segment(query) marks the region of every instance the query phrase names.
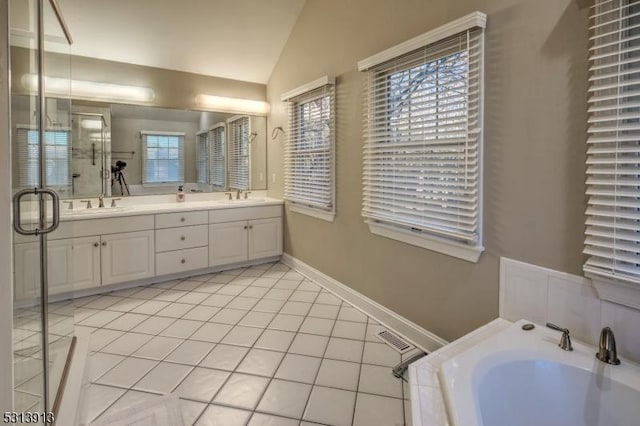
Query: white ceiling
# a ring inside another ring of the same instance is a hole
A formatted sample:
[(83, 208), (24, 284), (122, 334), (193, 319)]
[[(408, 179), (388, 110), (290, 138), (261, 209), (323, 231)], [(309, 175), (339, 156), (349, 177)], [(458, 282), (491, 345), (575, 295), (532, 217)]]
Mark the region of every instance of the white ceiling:
[(71, 54), (182, 71), (259, 83), (267, 82), (306, 0), (58, 0), (74, 41)]

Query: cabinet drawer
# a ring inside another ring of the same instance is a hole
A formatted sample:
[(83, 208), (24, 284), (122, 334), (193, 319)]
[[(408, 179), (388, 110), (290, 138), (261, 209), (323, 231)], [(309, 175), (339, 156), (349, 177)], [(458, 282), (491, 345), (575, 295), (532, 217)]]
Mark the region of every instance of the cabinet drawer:
[(171, 228), (156, 230), (156, 252), (163, 252), (191, 248), (207, 246), (208, 244), (208, 225), (197, 225), (199, 226), (194, 226)]
[(270, 205), (272, 206), (249, 207), (234, 207), (225, 209), (209, 210), (209, 223), (222, 223), (235, 221), (259, 219), (281, 217), (282, 215), (282, 205)]
[(202, 269), (208, 267), (208, 247), (201, 247), (199, 248), (195, 248), (156, 254), (156, 276), (165, 275), (192, 270)]
[(173, 213), (155, 215), (155, 225), (156, 229), (170, 228), (182, 226), (200, 225), (204, 225), (208, 223), (208, 211), (195, 211), (191, 212)]

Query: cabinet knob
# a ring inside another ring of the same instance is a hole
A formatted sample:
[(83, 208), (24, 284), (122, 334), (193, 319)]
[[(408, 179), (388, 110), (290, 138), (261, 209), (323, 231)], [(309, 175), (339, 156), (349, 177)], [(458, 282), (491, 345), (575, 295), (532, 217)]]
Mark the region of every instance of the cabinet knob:
[(186, 239), (186, 237), (185, 236), (181, 236), (180, 240), (181, 238), (181, 241), (185, 241)]
[(107, 246), (107, 242), (105, 240), (103, 243), (102, 241), (102, 246)]
[(253, 225), (249, 225), (249, 229), (252, 229), (253, 227)]
[(181, 263), (184, 264), (186, 263), (186, 260), (185, 259), (181, 259)]
[(95, 242), (94, 245), (94, 247), (99, 247), (100, 244), (97, 242)]
[(186, 220), (185, 216), (184, 218), (183, 216), (180, 220), (181, 222), (185, 222)]
[(244, 227), (245, 230), (249, 228), (248, 227), (246, 224)]

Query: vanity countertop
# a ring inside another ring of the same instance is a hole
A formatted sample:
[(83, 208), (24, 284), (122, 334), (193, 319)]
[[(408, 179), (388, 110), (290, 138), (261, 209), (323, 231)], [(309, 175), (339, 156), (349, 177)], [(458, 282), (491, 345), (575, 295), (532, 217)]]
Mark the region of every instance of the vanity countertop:
[[(98, 204), (97, 200), (92, 200), (93, 208), (87, 210), (80, 201), (75, 201), (74, 209), (70, 211), (61, 205), (60, 222), (120, 217), (146, 215), (192, 211), (203, 211), (236, 208), (241, 208), (282, 205), (284, 200), (266, 197), (260, 197), (236, 200), (220, 199), (194, 199), (183, 202), (169, 201), (155, 197), (150, 197), (146, 199), (142, 197), (135, 197), (130, 200), (124, 199), (118, 202), (118, 206), (114, 208), (108, 207), (102, 208), (94, 207)], [(24, 224), (35, 222), (37, 217), (35, 212), (23, 212), (21, 216)], [(111, 199), (105, 199), (105, 204), (109, 204)], [(52, 215), (49, 209), (48, 217)]]
[(279, 205), (283, 204), (282, 200), (267, 197), (258, 199), (224, 200), (203, 200), (179, 202), (127, 204), (114, 208), (107, 207), (100, 209), (95, 207), (91, 209), (75, 209), (71, 212), (67, 210), (61, 210), (61, 221), (80, 220), (115, 217), (121, 217), (141, 215), (157, 214), (190, 211), (213, 210), (235, 208), (258, 207), (262, 206)]

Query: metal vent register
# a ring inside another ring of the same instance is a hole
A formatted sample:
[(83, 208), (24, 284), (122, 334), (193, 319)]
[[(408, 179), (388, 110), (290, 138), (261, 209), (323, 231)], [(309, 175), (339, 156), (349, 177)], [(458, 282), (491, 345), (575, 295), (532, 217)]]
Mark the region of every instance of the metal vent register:
[(375, 334), (382, 341), (401, 354), (403, 354), (409, 351), (415, 347), (413, 346), (395, 334), (387, 330), (383, 330)]

